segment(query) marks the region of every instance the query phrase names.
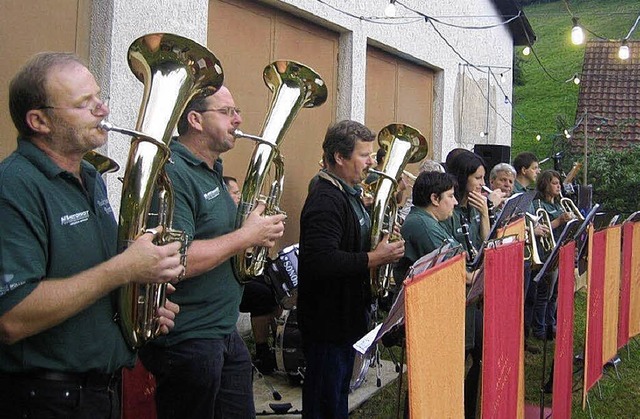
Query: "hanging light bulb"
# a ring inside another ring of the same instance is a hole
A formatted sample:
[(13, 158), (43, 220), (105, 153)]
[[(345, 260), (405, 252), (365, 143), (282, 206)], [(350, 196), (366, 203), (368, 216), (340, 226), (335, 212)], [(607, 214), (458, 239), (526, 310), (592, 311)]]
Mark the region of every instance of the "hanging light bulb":
[(503, 84), (505, 83), (505, 80), (504, 73), (501, 73), (500, 76), (500, 83)]
[(565, 137), (568, 139), (572, 138), (571, 137), (571, 135), (568, 130), (565, 129), (564, 132)]
[(385, 7), (384, 12), (385, 16), (390, 17), (395, 17), (396, 15), (396, 11), (395, 0), (390, 0), (390, 3)]
[(537, 136), (536, 134), (536, 140), (539, 141), (540, 141), (542, 137), (541, 136), (539, 133)]
[(479, 133), (480, 137), (483, 137), (488, 136), (488, 132), (483, 131)]
[(577, 74), (573, 77), (573, 82), (574, 84), (579, 85), (581, 81), (581, 80)]
[(628, 60), (630, 57), (630, 50), (626, 39), (623, 39), (620, 47), (618, 53), (619, 58), (622, 60)]
[(505, 94), (504, 103), (508, 105), (510, 103), (509, 100), (508, 96), (506, 95)]
[(579, 45), (583, 44), (585, 39), (584, 32), (580, 25), (578, 23), (578, 18), (574, 17), (572, 19), (573, 23), (573, 27), (571, 31), (571, 40), (574, 45)]
[(526, 56), (530, 55), (531, 51), (531, 48), (528, 46), (526, 46), (522, 51), (523, 55)]

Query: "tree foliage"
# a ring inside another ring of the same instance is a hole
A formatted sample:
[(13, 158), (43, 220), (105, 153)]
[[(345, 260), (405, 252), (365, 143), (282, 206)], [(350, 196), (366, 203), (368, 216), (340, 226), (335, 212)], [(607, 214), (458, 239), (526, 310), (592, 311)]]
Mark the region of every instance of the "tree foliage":
[(588, 168), (588, 182), (593, 185), (593, 202), (600, 204), (604, 211), (614, 213), (620, 213), (626, 216), (640, 209), (640, 152), (640, 145), (621, 151), (610, 148), (603, 148), (589, 153)]

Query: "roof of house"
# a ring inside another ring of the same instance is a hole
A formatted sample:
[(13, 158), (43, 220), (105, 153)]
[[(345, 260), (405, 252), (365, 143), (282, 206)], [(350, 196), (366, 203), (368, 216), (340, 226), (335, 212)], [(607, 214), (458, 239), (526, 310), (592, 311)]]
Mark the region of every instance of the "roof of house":
[(584, 135), (584, 119), (586, 112), (588, 139), (595, 139), (597, 146), (605, 146), (620, 149), (628, 148), (632, 144), (640, 144), (640, 41), (627, 41), (632, 56), (627, 60), (622, 60), (617, 56), (621, 41), (598, 41), (594, 40), (587, 43), (585, 51), (579, 94), (576, 120), (580, 122), (580, 127), (576, 128), (575, 146), (583, 141)]
[(520, 5), (514, 0), (494, 0), (494, 3), (503, 17), (505, 21), (520, 13), (520, 16), (509, 23), (508, 26), (514, 40), (514, 45), (520, 46), (533, 45), (536, 39), (536, 36)]

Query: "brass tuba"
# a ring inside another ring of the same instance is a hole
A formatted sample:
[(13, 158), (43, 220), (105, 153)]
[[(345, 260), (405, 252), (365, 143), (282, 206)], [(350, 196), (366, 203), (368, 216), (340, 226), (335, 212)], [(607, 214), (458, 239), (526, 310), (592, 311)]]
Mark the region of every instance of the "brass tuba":
[[(259, 202), (265, 202), (266, 206), (264, 215), (272, 215), (280, 213), (279, 204), (284, 184), (284, 166), (279, 147), (287, 130), (302, 107), (311, 108), (319, 106), (325, 102), (327, 97), (327, 88), (320, 76), (312, 69), (297, 62), (280, 60), (274, 62), (264, 68), (263, 75), (264, 82), (273, 93), (272, 100), (260, 136), (247, 135), (236, 129), (235, 136), (257, 141), (247, 170), (236, 217), (235, 227), (239, 229)], [(262, 274), (267, 258), (267, 249), (263, 247), (255, 247), (233, 257), (232, 264), (237, 281), (244, 283)], [(262, 193), (266, 177), (273, 163), (275, 171), (274, 180), (267, 195)]]
[[(371, 230), (370, 235), (371, 249), (375, 249), (384, 235), (389, 232), (393, 233), (398, 211), (398, 205), (395, 199), (398, 182), (404, 171), (405, 167), (408, 163), (414, 163), (423, 159), (428, 154), (428, 144), (423, 135), (416, 129), (408, 125), (400, 124), (390, 124), (382, 129), (378, 135), (378, 145), (386, 151), (385, 161), (381, 171), (369, 169), (370, 172), (379, 175), (379, 179), (375, 183), (375, 191), (373, 203), (371, 209)], [(371, 287), (373, 296), (382, 298), (387, 297), (392, 277), (392, 266), (389, 264), (371, 269)], [(397, 240), (400, 238), (391, 236), (390, 240)]]
[[(170, 156), (169, 146), (175, 126), (187, 104), (195, 94), (213, 94), (223, 83), (223, 74), (220, 62), (208, 49), (189, 39), (166, 33), (156, 33), (143, 36), (134, 41), (128, 51), (128, 64), (133, 73), (144, 85), (144, 93), (135, 130), (119, 128), (105, 122), (100, 124), (103, 129), (133, 136), (125, 169), (119, 217), (118, 240), (118, 251), (122, 251), (146, 231), (146, 223), (155, 189), (159, 198), (158, 222), (164, 227), (162, 234), (157, 234), (154, 243), (161, 244), (178, 240), (182, 241), (183, 265), (186, 260), (186, 238), (184, 232), (172, 230), (173, 206), (173, 188), (163, 168)], [(165, 304), (166, 284), (137, 284), (133, 283), (120, 288), (118, 299), (118, 315), (121, 328), (126, 340), (134, 349), (159, 335), (157, 309)]]

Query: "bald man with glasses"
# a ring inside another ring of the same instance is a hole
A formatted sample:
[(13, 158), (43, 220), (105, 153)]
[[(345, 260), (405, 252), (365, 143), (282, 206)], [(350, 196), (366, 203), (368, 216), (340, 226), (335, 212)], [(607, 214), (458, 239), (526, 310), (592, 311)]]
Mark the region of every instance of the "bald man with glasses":
[(191, 242), (187, 254), (187, 267), (186, 278), (177, 284), (173, 299), (182, 306), (170, 338), (162, 337), (153, 341), (141, 350), (140, 357), (143, 363), (155, 376), (157, 381), (156, 402), (159, 418), (250, 418), (255, 416), (252, 387), (252, 370), (250, 354), (235, 328), (244, 287), (234, 278), (230, 257), (254, 246), (272, 247), (284, 231), (284, 215), (262, 216), (264, 205), (260, 205), (249, 215), (241, 228), (235, 231), (236, 206), (226, 188), (223, 176), (222, 154), (232, 149), (235, 144), (234, 132), (243, 121), (230, 91), (222, 86), (215, 94), (204, 97), (196, 97), (187, 106), (178, 123), (179, 137), (171, 143), (173, 165), (167, 165), (167, 172), (173, 184), (175, 195), (174, 228), (186, 231)]

